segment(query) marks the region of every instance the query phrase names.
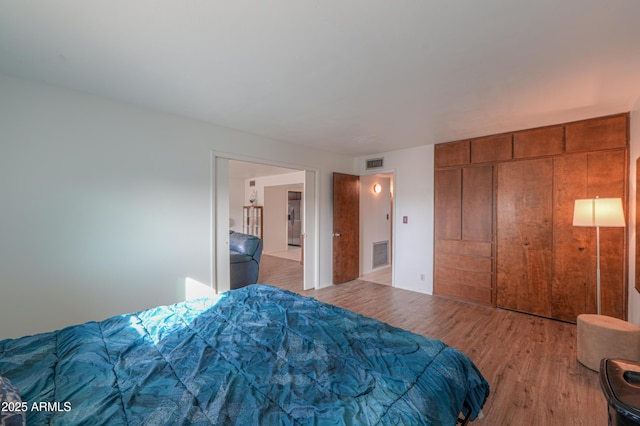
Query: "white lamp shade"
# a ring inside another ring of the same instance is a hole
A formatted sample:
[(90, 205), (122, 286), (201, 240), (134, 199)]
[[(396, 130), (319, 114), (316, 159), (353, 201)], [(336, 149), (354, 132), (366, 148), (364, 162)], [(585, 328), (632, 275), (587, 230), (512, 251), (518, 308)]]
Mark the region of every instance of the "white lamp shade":
[(574, 226), (582, 226), (591, 227), (595, 226), (604, 227), (625, 227), (625, 221), (621, 198), (597, 198), (593, 199), (579, 199), (575, 201), (573, 223)]

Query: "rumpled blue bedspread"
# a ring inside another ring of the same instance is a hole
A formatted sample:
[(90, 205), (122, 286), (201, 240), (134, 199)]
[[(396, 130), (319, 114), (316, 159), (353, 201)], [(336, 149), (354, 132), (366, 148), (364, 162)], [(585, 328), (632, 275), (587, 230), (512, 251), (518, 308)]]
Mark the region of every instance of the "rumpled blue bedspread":
[(489, 386), (475, 366), (466, 355), (444, 344), (319, 301), (276, 288), (258, 284), (224, 293), (219, 301), (205, 299), (161, 307), (28, 337), (0, 341), (0, 375), (8, 377), (28, 404), (27, 424), (86, 425), (290, 425), (362, 425), (385, 424), (416, 425), (454, 425), (465, 400), (476, 417), (489, 394)]

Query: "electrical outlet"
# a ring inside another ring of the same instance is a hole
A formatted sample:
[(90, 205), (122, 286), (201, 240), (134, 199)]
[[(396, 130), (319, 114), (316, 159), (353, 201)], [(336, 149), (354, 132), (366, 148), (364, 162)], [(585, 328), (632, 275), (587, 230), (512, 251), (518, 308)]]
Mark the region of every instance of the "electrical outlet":
[(420, 280), (423, 281), (425, 280), (425, 274), (423, 273), (421, 274), (420, 275)]

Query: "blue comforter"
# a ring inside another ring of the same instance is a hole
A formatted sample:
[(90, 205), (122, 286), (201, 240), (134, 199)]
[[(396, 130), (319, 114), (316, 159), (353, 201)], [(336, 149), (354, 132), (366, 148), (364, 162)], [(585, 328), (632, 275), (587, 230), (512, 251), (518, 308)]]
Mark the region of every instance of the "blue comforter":
[(16, 339), (0, 341), (0, 375), (9, 378), (27, 404), (27, 424), (182, 425), (280, 425), (299, 424), (340, 425), (396, 424), (415, 425), (454, 425), (465, 400), (475, 418), (488, 396), (489, 386), (469, 358), (457, 350), (444, 344), (319, 301), (265, 285), (254, 285), (224, 293), (218, 302), (207, 299), (167, 306), (70, 327), (63, 330)]

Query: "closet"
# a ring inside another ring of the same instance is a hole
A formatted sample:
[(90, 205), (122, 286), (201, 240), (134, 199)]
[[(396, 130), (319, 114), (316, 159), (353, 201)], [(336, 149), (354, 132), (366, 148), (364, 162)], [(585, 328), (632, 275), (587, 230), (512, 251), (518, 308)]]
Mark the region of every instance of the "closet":
[[(437, 145), (435, 149), (435, 230), (434, 293), (575, 323), (578, 314), (596, 312), (596, 252), (595, 229), (572, 226), (574, 199), (600, 197), (620, 197), (627, 212), (628, 150), (628, 113), (611, 116)], [(627, 319), (627, 245), (625, 228), (601, 228), (602, 314)]]

